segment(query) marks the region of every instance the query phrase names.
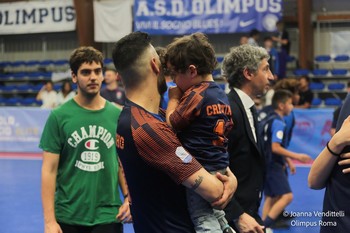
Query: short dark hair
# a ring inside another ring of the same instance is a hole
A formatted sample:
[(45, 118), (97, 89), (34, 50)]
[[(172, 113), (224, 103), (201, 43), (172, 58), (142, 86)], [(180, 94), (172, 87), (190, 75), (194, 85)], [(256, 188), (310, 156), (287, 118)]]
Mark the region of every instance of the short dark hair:
[(70, 68), (75, 75), (77, 75), (77, 72), (80, 67), (83, 63), (86, 63), (90, 64), (94, 62), (101, 64), (102, 69), (103, 67), (103, 62), (104, 58), (102, 53), (96, 49), (90, 46), (83, 46), (74, 50), (71, 54), (69, 62), (70, 66)]
[(155, 48), (156, 51), (160, 59), (160, 60), (163, 70), (164, 73), (162, 73), (166, 76), (169, 76), (170, 75), (170, 71), (167, 68), (165, 57), (166, 55), (166, 48), (164, 47), (159, 46)]
[(278, 109), (278, 105), (281, 103), (285, 103), (289, 100), (287, 99), (291, 99), (293, 95), (290, 91), (281, 89), (276, 91), (275, 92), (272, 99), (272, 106), (274, 110)]
[(188, 69), (189, 65), (193, 65), (196, 66), (199, 75), (210, 74), (213, 72), (217, 65), (217, 60), (215, 54), (214, 48), (209, 42), (207, 36), (202, 33), (196, 33), (189, 35), (178, 38), (175, 38), (173, 42), (167, 46), (166, 50), (165, 62), (169, 63), (173, 66), (175, 71), (183, 73)]
[(149, 48), (151, 44), (151, 40), (150, 36), (146, 33), (137, 31), (138, 32), (133, 32), (125, 36), (115, 43), (112, 53), (113, 62), (115, 67), (117, 71), (121, 76), (125, 87), (131, 87), (137, 84), (138, 82), (139, 74), (137, 72), (137, 67), (134, 67), (136, 63), (145, 51)]

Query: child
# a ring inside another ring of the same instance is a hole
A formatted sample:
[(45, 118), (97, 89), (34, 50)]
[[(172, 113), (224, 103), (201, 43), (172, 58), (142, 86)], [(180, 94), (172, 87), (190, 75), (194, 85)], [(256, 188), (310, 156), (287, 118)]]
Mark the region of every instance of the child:
[[(227, 139), (225, 136), (232, 126), (231, 109), (228, 100), (224, 91), (214, 82), (212, 73), (217, 63), (214, 50), (206, 37), (201, 33), (196, 33), (189, 36), (185, 36), (177, 39), (167, 47), (166, 59), (166, 63), (172, 77), (177, 86), (169, 89), (169, 101), (166, 115), (167, 119), (167, 123), (175, 129), (182, 144), (202, 165), (205, 169), (213, 174), (217, 172), (225, 173), (229, 163), (227, 149)], [(214, 210), (208, 202), (195, 193), (195, 188), (187, 190), (187, 199), (189, 211), (197, 233), (200, 232), (235, 232), (227, 223), (224, 211)]]
[(284, 116), (288, 116), (293, 109), (292, 98), (293, 94), (289, 91), (285, 90), (277, 90), (274, 94), (272, 101), (273, 112), (262, 121), (260, 122), (261, 132), (263, 136), (266, 155), (267, 157), (267, 173), (265, 187), (265, 199), (262, 217), (263, 218), (265, 227), (271, 227), (279, 215), (283, 210), (293, 199), (293, 195), (289, 184), (287, 171), (286, 168), (286, 164), (290, 169), (293, 175), (295, 172), (295, 167), (291, 159), (295, 159), (305, 163), (306, 162), (311, 161), (311, 157), (305, 154), (292, 152), (286, 149), (285, 140), (283, 140), (285, 136), (284, 134), (286, 125), (283, 119)]

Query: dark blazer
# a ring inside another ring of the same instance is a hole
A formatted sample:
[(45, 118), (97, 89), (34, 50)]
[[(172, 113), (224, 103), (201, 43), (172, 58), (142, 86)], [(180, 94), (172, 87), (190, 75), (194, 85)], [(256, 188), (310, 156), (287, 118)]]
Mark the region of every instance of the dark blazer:
[(258, 215), (258, 211), (261, 201), (265, 175), (265, 160), (259, 139), (259, 135), (257, 133), (258, 143), (255, 142), (244, 106), (236, 91), (232, 89), (228, 96), (232, 112), (232, 116), (234, 125), (228, 136), (229, 143), (228, 148), (230, 164), (230, 168), (237, 178), (238, 182), (238, 187), (231, 201), (225, 209), (227, 219), (233, 227), (233, 221), (245, 212), (255, 218), (257, 222), (262, 223), (260, 216)]

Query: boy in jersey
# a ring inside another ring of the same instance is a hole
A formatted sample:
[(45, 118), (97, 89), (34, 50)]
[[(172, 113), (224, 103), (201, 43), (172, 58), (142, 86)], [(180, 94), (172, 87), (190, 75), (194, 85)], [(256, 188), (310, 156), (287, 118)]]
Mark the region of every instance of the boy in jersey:
[[(167, 46), (167, 50), (165, 58), (168, 68), (173, 79), (177, 86), (170, 89), (169, 94), (169, 101), (166, 115), (168, 124), (176, 131), (181, 143), (201, 164), (206, 170), (213, 174), (217, 172), (226, 173), (226, 169), (229, 164), (227, 148), (227, 140), (226, 135), (232, 127), (232, 112), (226, 94), (214, 81), (212, 73), (216, 66), (217, 62), (214, 50), (212, 46), (205, 35), (201, 33), (196, 33), (191, 35), (175, 39), (172, 43)], [(187, 189), (187, 198), (189, 211), (197, 233), (208, 232), (214, 233), (225, 232), (235, 232), (227, 223), (224, 211), (213, 209), (209, 202), (208, 202), (192, 190)]]
[(151, 40), (147, 33), (140, 32), (133, 32), (119, 40), (115, 45), (112, 55), (115, 66), (124, 84), (127, 99), (119, 119), (117, 134), (117, 150), (123, 164), (132, 200), (131, 210), (133, 217), (134, 229), (136, 233), (191, 233), (195, 231), (188, 213), (186, 199), (185, 187), (192, 189), (208, 201), (213, 203), (216, 208), (223, 208), (232, 197), (235, 186), (233, 173), (228, 168), (226, 176), (219, 174), (215, 177), (207, 172), (191, 154), (183, 148), (172, 129), (165, 123), (165, 114), (159, 106), (161, 98), (167, 87), (165, 81), (159, 56), (151, 44)]
[[(128, 192), (121, 165), (119, 164), (115, 146), (115, 132), (117, 128), (116, 120), (120, 114), (120, 110), (100, 96), (100, 89), (103, 78), (102, 72), (103, 66), (103, 56), (101, 52), (91, 47), (80, 47), (71, 53), (70, 62), (71, 73), (73, 82), (77, 84), (78, 92), (75, 97), (52, 111), (46, 123), (39, 146), (43, 149), (42, 178), (42, 199), (45, 229), (45, 233), (74, 233), (78, 232), (91, 233), (97, 232), (110, 233), (123, 233), (121, 222), (128, 222), (132, 220), (129, 209)], [(118, 183), (125, 197), (124, 205), (120, 198)]]
[(267, 163), (268, 165), (265, 186), (265, 199), (262, 217), (264, 221), (264, 225), (267, 227), (271, 227), (279, 215), (283, 210), (293, 199), (293, 195), (289, 184), (287, 171), (286, 170), (286, 163), (294, 175), (295, 171), (295, 167), (291, 159), (298, 160), (302, 162), (306, 162), (311, 161), (311, 157), (305, 154), (297, 153), (287, 150), (283, 142), (285, 129), (286, 126), (283, 117), (289, 115), (293, 109), (292, 98), (293, 94), (289, 91), (285, 90), (277, 90), (274, 94), (272, 101), (272, 106), (274, 110), (271, 115), (266, 117), (266, 120), (261, 127), (264, 140), (265, 154), (267, 157)]

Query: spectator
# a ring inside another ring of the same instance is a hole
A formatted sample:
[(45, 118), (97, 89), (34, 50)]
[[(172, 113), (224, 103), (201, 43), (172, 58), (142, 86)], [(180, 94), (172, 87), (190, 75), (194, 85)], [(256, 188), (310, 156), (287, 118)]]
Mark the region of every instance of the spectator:
[(228, 136), (229, 141), (228, 150), (230, 158), (230, 167), (237, 178), (238, 184), (234, 197), (225, 209), (226, 215), (230, 225), (238, 232), (255, 232), (262, 233), (264, 228), (263, 223), (258, 213), (262, 195), (265, 173), (265, 159), (260, 138), (256, 131), (258, 126), (256, 113), (253, 99), (257, 97), (265, 94), (270, 87), (270, 82), (274, 79), (268, 64), (269, 55), (264, 48), (247, 45), (242, 45), (232, 49), (225, 57), (223, 63), (223, 74), (226, 78), (229, 84), (231, 90), (228, 96), (232, 111), (232, 115), (234, 126)]
[(118, 73), (113, 69), (107, 68), (104, 75), (104, 81), (107, 85), (105, 87), (101, 89), (101, 96), (107, 100), (113, 103), (119, 107), (123, 107), (125, 100), (125, 92), (123, 88), (119, 87), (118, 82)]
[(311, 90), (309, 88), (310, 80), (308, 76), (303, 76), (299, 78), (300, 84), (300, 92), (299, 90), (300, 99), (298, 105), (295, 107), (298, 108), (307, 109), (311, 107), (311, 105), (313, 98), (313, 94)]
[(114, 64), (125, 86), (127, 98), (118, 123), (117, 138), (117, 149), (123, 165), (132, 201), (131, 207), (133, 218), (134, 229), (136, 233), (145, 232), (159, 233), (172, 232), (195, 232), (187, 208), (185, 192), (185, 187), (190, 188), (212, 204), (215, 208), (223, 208), (232, 196), (234, 188), (234, 177), (231, 171), (227, 169), (228, 177), (218, 173), (217, 178), (208, 173), (189, 152), (182, 147), (174, 132), (165, 121), (164, 111), (159, 107), (162, 94), (166, 91), (166, 84), (162, 72), (163, 68), (158, 55), (151, 43), (148, 34), (141, 32), (133, 32), (120, 39), (115, 45), (112, 55)]
[(41, 89), (38, 93), (35, 100), (42, 101), (42, 103), (41, 108), (50, 109), (52, 109), (56, 107), (57, 99), (57, 93), (53, 88), (53, 82), (51, 81), (47, 81), (46, 83)]
[(68, 80), (64, 80), (62, 84), (61, 90), (57, 95), (57, 101), (56, 106), (59, 106), (66, 102), (72, 98), (76, 95), (76, 93), (72, 88), (71, 82)]
[(265, 200), (263, 210), (263, 214), (264, 225), (270, 228), (287, 205), (289, 205), (293, 198), (293, 195), (288, 180), (288, 174), (286, 168), (286, 164), (290, 169), (291, 173), (294, 174), (296, 170), (294, 165), (291, 159), (295, 159), (304, 162), (311, 161), (311, 157), (307, 155), (293, 152), (287, 149), (287, 145), (283, 144), (288, 140), (283, 139), (286, 126), (283, 118), (290, 115), (293, 108), (292, 99), (292, 92), (285, 90), (277, 90), (274, 95), (272, 102), (273, 111), (260, 123), (260, 131), (264, 140), (265, 155), (267, 160), (267, 172), (264, 193), (265, 191)]
[(245, 36), (241, 36), (240, 39), (239, 45), (240, 43), (240, 45), (247, 44), (248, 44), (248, 41), (249, 37)]
[(276, 48), (274, 48), (273, 43), (272, 37), (265, 37), (264, 40), (264, 48), (266, 49), (270, 56), (269, 63), (271, 72), (274, 74), (275, 80), (279, 79), (278, 78), (279, 68), (279, 63), (278, 52)]
[(279, 20), (276, 24), (277, 30), (277, 35), (272, 37), (273, 41), (277, 43), (278, 56), (279, 60), (279, 69), (278, 78), (281, 79), (285, 78), (286, 76), (287, 64), (287, 60), (290, 53), (290, 45), (291, 45), (288, 32), (285, 29), (285, 27), (283, 21)]
[(258, 41), (260, 37), (260, 31), (259, 31), (256, 29), (252, 29), (250, 32), (249, 37), (247, 43), (252, 46), (259, 46)]
[[(167, 46), (166, 62), (177, 86), (170, 89), (169, 94), (170, 99), (166, 113), (166, 119), (168, 124), (175, 130), (180, 141), (184, 148), (197, 159), (206, 170), (212, 174), (221, 173), (226, 175), (226, 170), (229, 164), (227, 149), (227, 140), (226, 136), (232, 127), (232, 114), (226, 94), (214, 81), (212, 73), (217, 64), (214, 49), (204, 34), (200, 33), (196, 33), (188, 36), (184, 36), (175, 40)], [(213, 209), (209, 203), (191, 189), (187, 189), (187, 199), (189, 211), (197, 233), (214, 232), (234, 233), (233, 229), (228, 225), (224, 211)]]
[[(45, 229), (45, 233), (62, 233), (77, 232), (92, 233), (96, 232), (111, 233), (122, 233), (122, 222), (131, 222), (129, 207), (128, 191), (121, 165), (118, 161), (115, 144), (115, 134), (120, 110), (100, 96), (100, 89), (103, 79), (103, 57), (101, 52), (91, 47), (79, 47), (71, 54), (69, 62), (73, 82), (77, 84), (78, 91), (76, 96), (51, 112), (45, 125), (39, 145), (43, 150), (42, 175), (42, 199)], [(120, 185), (125, 198), (123, 204), (120, 198), (118, 184)]]

